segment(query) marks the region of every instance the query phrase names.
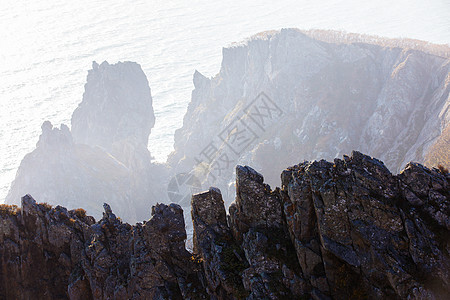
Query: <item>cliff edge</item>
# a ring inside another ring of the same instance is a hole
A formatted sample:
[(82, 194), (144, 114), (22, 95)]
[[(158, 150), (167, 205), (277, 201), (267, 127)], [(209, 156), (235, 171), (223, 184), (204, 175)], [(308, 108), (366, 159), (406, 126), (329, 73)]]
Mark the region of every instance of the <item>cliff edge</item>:
[(194, 227), (194, 248), (192, 253), (185, 249), (186, 232), (182, 209), (179, 205), (158, 204), (152, 208), (152, 219), (132, 226), (122, 222), (105, 203), (103, 218), (96, 222), (81, 209), (69, 211), (62, 207), (39, 204), (29, 195), (22, 197), (22, 207), (0, 205), (0, 299), (11, 299), (269, 299), (364, 299), (368, 298), (411, 299), (443, 299), (450, 291), (449, 231), (450, 227), (449, 190), (450, 175), (443, 170), (431, 169), (412, 162), (398, 175), (392, 175), (382, 162), (356, 151), (340, 160), (305, 162), (284, 170), (281, 176), (282, 186), (273, 190), (264, 181), (263, 176), (248, 166), (236, 166), (236, 198), (227, 215), (220, 191), (215, 188), (192, 196), (192, 216)]

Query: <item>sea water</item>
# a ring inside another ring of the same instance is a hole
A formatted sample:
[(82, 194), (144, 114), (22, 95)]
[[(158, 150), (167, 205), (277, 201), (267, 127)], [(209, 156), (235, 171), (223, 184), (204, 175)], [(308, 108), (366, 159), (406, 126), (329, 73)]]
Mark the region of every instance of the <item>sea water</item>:
[(156, 121), (149, 140), (149, 148), (156, 161), (164, 161), (173, 148), (173, 135), (175, 130), (182, 126), (182, 119), (187, 107), (193, 87), (192, 76), (196, 69), (208, 77), (216, 75), (220, 68), (222, 47), (238, 42), (261, 31), (293, 27), (304, 29), (330, 29), (392, 37), (406, 37), (425, 40), (435, 43), (450, 43), (450, 1), (379, 0), (375, 1), (308, 1), (304, 0), (256, 1), (210, 1), (154, 0), (140, 1), (108, 0), (48, 1), (0, 0), (0, 203), (4, 200), (22, 158), (34, 149), (44, 121), (49, 119), (55, 126), (64, 123), (70, 126), (71, 114), (81, 100), (87, 73), (93, 61), (114, 63), (118, 61), (135, 61), (141, 65), (148, 78), (152, 92)]

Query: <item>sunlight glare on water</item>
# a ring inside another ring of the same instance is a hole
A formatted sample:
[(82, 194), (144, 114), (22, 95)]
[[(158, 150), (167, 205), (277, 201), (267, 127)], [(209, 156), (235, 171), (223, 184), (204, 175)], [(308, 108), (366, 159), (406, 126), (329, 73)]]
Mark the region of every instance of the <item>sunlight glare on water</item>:
[(330, 29), (392, 37), (407, 37), (425, 40), (436, 43), (450, 43), (450, 6), (443, 1), (288, 1), (123, 1), (114, 0), (44, 1), (0, 0), (0, 203), (4, 199), (23, 156), (33, 150), (40, 134), (40, 126), (46, 120), (50, 120), (55, 126), (64, 123), (70, 126), (71, 114), (82, 98), (87, 71), (94, 60), (98, 62), (136, 61), (141, 65), (148, 78), (152, 92), (156, 123), (149, 140), (149, 149), (157, 161), (164, 161), (173, 148), (173, 136), (175, 129), (179, 128), (193, 89), (192, 76), (196, 69), (206, 76), (213, 76), (219, 71), (221, 59), (221, 48), (233, 42), (238, 42), (258, 32), (289, 27)]

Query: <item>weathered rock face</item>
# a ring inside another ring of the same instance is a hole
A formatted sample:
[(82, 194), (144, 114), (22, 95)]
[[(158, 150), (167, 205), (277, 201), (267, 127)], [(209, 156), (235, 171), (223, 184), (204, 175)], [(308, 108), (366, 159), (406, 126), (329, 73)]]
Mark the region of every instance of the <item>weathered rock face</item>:
[(103, 217), (97, 223), (82, 210), (68, 211), (64, 208), (38, 204), (29, 196), (22, 197), (22, 209), (0, 205), (0, 298), (14, 299), (290, 299), (444, 299), (450, 292), (450, 174), (411, 162), (399, 175), (392, 175), (382, 162), (357, 152), (342, 160), (305, 162), (287, 169), (281, 175), (282, 187), (272, 190), (264, 181), (263, 176), (248, 166), (236, 166), (236, 198), (227, 215), (220, 191), (215, 188), (192, 196), (192, 216), (194, 228), (194, 253), (185, 250), (186, 233), (182, 209), (178, 204), (159, 204), (152, 208), (152, 219), (132, 226), (122, 222), (105, 203)]
[(241, 274), (247, 263), (241, 248), (233, 240), (230, 229), (227, 224), (225, 208), (220, 191), (212, 187), (208, 192), (193, 195), (192, 200), (192, 217), (195, 230), (193, 239), (194, 245), (194, 251), (199, 257), (203, 263), (207, 283), (207, 287), (209, 294), (220, 299), (239, 298), (244, 298), (247, 294), (244, 288), (241, 278)]
[(136, 63), (132, 62), (119, 63), (111, 65), (105, 61), (101, 64), (93, 63), (93, 69), (89, 70), (83, 100), (73, 114), (71, 122), (73, 138), (75, 143), (101, 147), (128, 166), (126, 153), (122, 153), (125, 144), (129, 144), (134, 148), (143, 147), (147, 151), (148, 138), (155, 121), (152, 104), (152, 99), (148, 81), (140, 66)]
[(295, 254), (295, 250), (290, 241), (282, 210), (282, 204), (279, 190), (271, 191), (270, 187), (263, 182), (263, 176), (249, 167), (236, 166), (236, 201), (230, 207), (230, 225), (234, 237), (244, 251), (249, 267), (242, 271), (242, 279), (245, 288), (249, 294), (249, 299), (261, 299), (265, 298), (274, 299), (297, 298), (304, 294), (303, 281), (300, 276), (300, 269)]
[[(234, 199), (233, 168), (235, 164), (247, 164), (264, 174), (267, 182), (273, 185), (279, 185), (279, 175), (286, 166), (296, 164), (300, 158), (308, 160), (321, 159), (331, 160), (355, 149), (381, 159), (392, 172), (399, 172), (409, 160), (424, 163), (429, 148), (441, 135), (450, 122), (449, 98), (450, 84), (450, 48), (443, 46), (445, 51), (433, 51), (439, 46), (429, 45), (416, 50), (417, 41), (389, 40), (328, 32), (321, 35), (290, 29), (284, 29), (278, 32), (268, 32), (254, 37), (242, 43), (223, 49), (223, 58), (220, 72), (212, 78), (207, 78), (196, 71), (193, 80), (195, 87), (182, 127), (175, 134), (175, 150), (168, 162), (180, 172), (193, 171), (206, 187), (213, 185), (221, 189), (227, 206)], [(450, 155), (447, 140), (436, 160), (429, 161), (435, 166)]]
[[(92, 233), (89, 244), (85, 249), (85, 256), (81, 261), (82, 274), (78, 274), (78, 278), (87, 278), (93, 299), (105, 298), (114, 299), (172, 299), (189, 298), (197, 292), (200, 298), (204, 291), (197, 288), (201, 287), (196, 269), (197, 267), (190, 253), (186, 251), (184, 244), (186, 237), (182, 208), (174, 204), (167, 206), (163, 204), (153, 207), (152, 218), (147, 222), (133, 226), (121, 222), (112, 212), (109, 206), (105, 203), (105, 211), (103, 219), (91, 227)], [(69, 288), (69, 292), (83, 296), (85, 291), (80, 291), (75, 281)]]
[(58, 206), (52, 210), (49, 205), (37, 205), (31, 197), (26, 196), (22, 198), (22, 208), (6, 212), (2, 211), (0, 240), (1, 274), (0, 297), (4, 299), (60, 299), (67, 298), (67, 288), (71, 271), (81, 258), (81, 248), (77, 241), (81, 241), (94, 221), (92, 217), (85, 216)]
[(312, 294), (346, 298), (366, 296), (372, 298), (422, 298), (429, 298), (433, 294), (438, 298), (448, 293), (449, 267), (449, 188), (448, 183), (450, 176), (428, 169), (416, 164), (409, 164), (399, 176), (392, 176), (382, 162), (354, 151), (351, 157), (346, 157), (342, 160), (337, 159), (332, 163), (324, 161), (301, 164), (282, 172), (282, 193), (284, 200), (284, 210), (290, 234), (301, 265), (303, 277), (307, 282)]
[[(391, 174), (382, 162), (354, 151), (350, 157), (344, 156), (343, 160), (337, 159), (332, 163), (324, 161), (306, 162), (287, 169), (282, 173), (282, 188), (273, 191), (263, 181), (263, 177), (251, 168), (238, 166), (236, 170), (236, 201), (231, 205), (228, 225), (233, 237), (227, 239), (227, 245), (238, 245), (245, 255), (245, 259), (238, 253), (232, 255), (243, 283), (246, 297), (250, 299), (281, 299), (302, 297), (317, 299), (348, 299), (379, 298), (444, 299), (449, 292), (450, 259), (449, 255), (450, 237), (449, 232), (450, 210), (448, 204), (450, 197), (449, 176), (436, 169), (430, 170), (418, 164), (411, 163), (397, 176)], [(215, 190), (193, 196), (194, 231), (210, 232), (207, 247), (198, 247), (194, 250), (202, 257), (205, 268), (223, 275), (220, 262), (224, 251), (214, 239), (227, 232), (223, 218), (219, 201)], [(204, 242), (201, 235), (194, 237), (196, 244)], [(202, 215), (196, 213), (196, 205), (204, 208)], [(218, 222), (222, 224), (220, 233), (215, 229)], [(202, 203), (207, 201), (215, 204), (208, 207)], [(207, 222), (195, 222), (209, 218)]]
[(153, 208), (151, 220), (134, 226), (124, 223), (112, 213), (111, 208), (106, 203), (103, 218), (96, 223), (92, 217), (86, 216), (82, 210), (68, 211), (62, 207), (51, 208), (47, 205), (38, 204), (28, 195), (22, 199), (22, 209), (2, 210), (0, 240), (0, 298), (5, 299), (185, 299), (206, 299), (205, 292), (202, 286), (200, 267), (185, 248), (184, 243), (186, 235), (182, 210), (178, 205), (158, 205)]

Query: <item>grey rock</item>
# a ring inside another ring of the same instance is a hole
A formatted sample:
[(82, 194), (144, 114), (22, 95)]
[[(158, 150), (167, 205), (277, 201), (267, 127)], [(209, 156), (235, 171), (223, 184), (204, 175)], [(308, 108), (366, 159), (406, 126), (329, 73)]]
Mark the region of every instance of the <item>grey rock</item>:
[(167, 202), (166, 184), (169, 176), (167, 166), (151, 163), (152, 158), (148, 148), (148, 138), (155, 121), (152, 105), (152, 99), (147, 79), (140, 66), (132, 62), (120, 62), (112, 65), (105, 62), (99, 65), (94, 62), (93, 69), (89, 70), (83, 99), (73, 114), (71, 131), (64, 123), (57, 129), (48, 120), (42, 124), (42, 133), (34, 151), (26, 155), (22, 161), (14, 181), (6, 198), (6, 204), (20, 204), (21, 197), (29, 192), (42, 201), (52, 204), (59, 204), (72, 208), (83, 207), (98, 219), (102, 217), (102, 203), (107, 202), (114, 206), (125, 221), (134, 222), (148, 218), (150, 214), (148, 207), (158, 201)]
[[(221, 188), (226, 206), (234, 200), (235, 188), (231, 183), (234, 179), (233, 168), (235, 164), (250, 165), (265, 176), (266, 182), (272, 186), (279, 185), (279, 175), (286, 166), (298, 163), (300, 159), (313, 160), (327, 159), (331, 160), (355, 149), (383, 160), (388, 169), (397, 174), (409, 161), (424, 163), (431, 146), (438, 140), (448, 126), (450, 119), (450, 87), (447, 83), (450, 70), (448, 46), (444, 46), (438, 51), (439, 47), (424, 42), (361, 36), (336, 32), (305, 32), (294, 29), (283, 29), (257, 35), (243, 42), (223, 49), (223, 57), (220, 72), (209, 79), (196, 72), (193, 79), (195, 89), (181, 128), (175, 132), (175, 150), (168, 159), (169, 164), (179, 172), (189, 172), (194, 169), (206, 188), (212, 185)], [(224, 132), (235, 127), (244, 132), (240, 137), (241, 146), (232, 139), (226, 140)], [(213, 144), (217, 150), (211, 155), (203, 155)], [(448, 153), (445, 142), (441, 153)]]

